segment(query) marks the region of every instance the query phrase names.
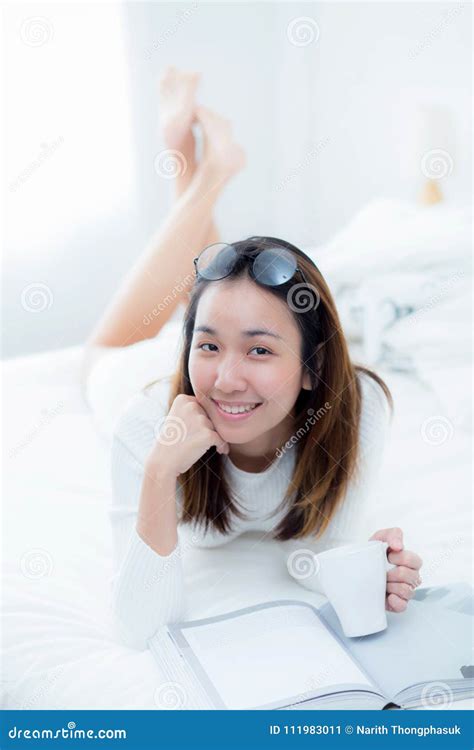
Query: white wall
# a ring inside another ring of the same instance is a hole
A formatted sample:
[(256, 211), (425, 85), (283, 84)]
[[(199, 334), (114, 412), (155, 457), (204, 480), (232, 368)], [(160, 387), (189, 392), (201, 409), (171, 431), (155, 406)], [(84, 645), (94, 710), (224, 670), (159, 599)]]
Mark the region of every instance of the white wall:
[[(359, 208), (374, 196), (387, 195), (414, 201), (424, 181), (420, 166), (422, 151), (442, 147), (435, 139), (431, 144), (430, 134), (418, 133), (418, 106), (428, 103), (440, 105), (451, 114), (455, 135), (449, 146), (454, 162), (453, 173), (440, 185), (449, 201), (467, 203), (470, 198), (472, 171), (472, 120), (471, 113), (472, 79), (470, 59), (472, 51), (471, 8), (468, 3), (384, 3), (322, 4), (320, 15), (320, 68), (314, 72), (317, 106), (316, 120), (318, 128), (331, 136), (330, 147), (323, 151), (314, 175), (314, 206), (317, 217), (316, 241), (324, 241)], [(436, 127), (430, 132), (436, 140)]]
[[(230, 240), (252, 233), (280, 235), (306, 247), (324, 242), (373, 196), (388, 195), (414, 200), (423, 180), (419, 167), (417, 113), (420, 102), (435, 103), (448, 112), (454, 132), (451, 142), (454, 170), (441, 186), (450, 202), (469, 201), (471, 157), (471, 7), (466, 3), (292, 3), (152, 3), (9, 6), (7, 10), (7, 133), (8, 137), (7, 228), (4, 280), (4, 357), (83, 341), (121, 278), (169, 207), (170, 185), (156, 175), (152, 162), (161, 145), (157, 133), (157, 78), (166, 63), (203, 71), (201, 101), (230, 117), (248, 155), (248, 167), (228, 188), (217, 211), (223, 239)], [(51, 290), (50, 303), (40, 314), (24, 308), (22, 292), (38, 282)], [(44, 43), (36, 44), (24, 20), (42, 17)], [(44, 148), (49, 152), (39, 168), (30, 168)]]

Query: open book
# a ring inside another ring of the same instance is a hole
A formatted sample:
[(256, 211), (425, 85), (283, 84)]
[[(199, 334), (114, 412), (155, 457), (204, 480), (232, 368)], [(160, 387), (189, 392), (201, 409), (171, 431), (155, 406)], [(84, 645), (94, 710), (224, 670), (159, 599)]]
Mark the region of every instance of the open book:
[(345, 638), (333, 607), (328, 602), (318, 609), (305, 602), (290, 600), (269, 602), (206, 619), (170, 624), (161, 628), (149, 641), (149, 646), (167, 679), (174, 684), (182, 709), (383, 709), (392, 704), (403, 708), (439, 706), (448, 707), (454, 701), (474, 695), (474, 669), (472, 665), (473, 599), (471, 586), (457, 583), (454, 587), (420, 588), (403, 614), (387, 613), (388, 629), (365, 637)]

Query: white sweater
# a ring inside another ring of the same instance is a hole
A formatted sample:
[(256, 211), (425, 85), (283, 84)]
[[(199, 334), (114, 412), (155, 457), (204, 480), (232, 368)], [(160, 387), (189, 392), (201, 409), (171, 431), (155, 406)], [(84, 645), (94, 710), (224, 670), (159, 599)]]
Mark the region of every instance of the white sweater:
[[(110, 514), (113, 534), (115, 573), (113, 584), (113, 606), (124, 641), (132, 647), (144, 649), (160, 625), (182, 619), (186, 616), (186, 600), (182, 561), (183, 554), (190, 544), (200, 547), (218, 546), (251, 529), (271, 532), (285, 515), (285, 510), (276, 511), (284, 496), (293, 472), (296, 452), (292, 448), (275, 460), (265, 472), (250, 473), (237, 468), (228, 457), (224, 457), (225, 472), (246, 513), (246, 519), (233, 518), (234, 531), (227, 536), (210, 529), (205, 534), (201, 526), (184, 524), (178, 526), (178, 544), (168, 556), (160, 555), (147, 545), (138, 534), (135, 527), (145, 461), (154, 442), (157, 422), (166, 415), (170, 382), (163, 381), (134, 397), (117, 423), (112, 448), (112, 473), (113, 499)], [(316, 552), (356, 541), (366, 540), (376, 530), (370, 527), (369, 494), (379, 467), (388, 426), (389, 411), (386, 399), (379, 386), (364, 374), (359, 376), (362, 388), (362, 411), (359, 429), (360, 436), (361, 468), (359, 481), (353, 480), (342, 503), (331, 520), (323, 536), (317, 540), (308, 538), (279, 543), (285, 557), (294, 549), (309, 548)], [(317, 577), (294, 578), (306, 588), (320, 592)], [(177, 487), (177, 505), (182, 506), (182, 491)]]

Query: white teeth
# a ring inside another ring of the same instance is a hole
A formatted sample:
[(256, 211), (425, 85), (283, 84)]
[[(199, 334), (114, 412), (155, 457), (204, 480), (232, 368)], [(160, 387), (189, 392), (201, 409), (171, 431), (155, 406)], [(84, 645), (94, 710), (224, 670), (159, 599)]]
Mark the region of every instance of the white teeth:
[(249, 412), (253, 410), (257, 405), (256, 404), (249, 406), (231, 407), (218, 403), (220, 408), (227, 413), (234, 414)]

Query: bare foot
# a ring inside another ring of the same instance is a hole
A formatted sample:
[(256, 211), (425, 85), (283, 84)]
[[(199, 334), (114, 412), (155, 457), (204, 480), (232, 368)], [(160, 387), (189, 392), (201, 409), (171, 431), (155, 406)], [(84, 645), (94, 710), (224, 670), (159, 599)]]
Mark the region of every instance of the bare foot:
[(195, 96), (201, 73), (180, 71), (172, 66), (166, 68), (159, 84), (160, 104), (160, 124), (166, 146), (171, 149), (182, 150), (190, 145), (190, 139), (194, 140), (191, 127), (195, 116)]
[(203, 144), (202, 165), (206, 168), (210, 168), (221, 181), (225, 181), (242, 169), (245, 164), (245, 153), (241, 146), (233, 139), (231, 122), (223, 117), (206, 107), (198, 106), (196, 110), (196, 117), (202, 129), (203, 135)]

